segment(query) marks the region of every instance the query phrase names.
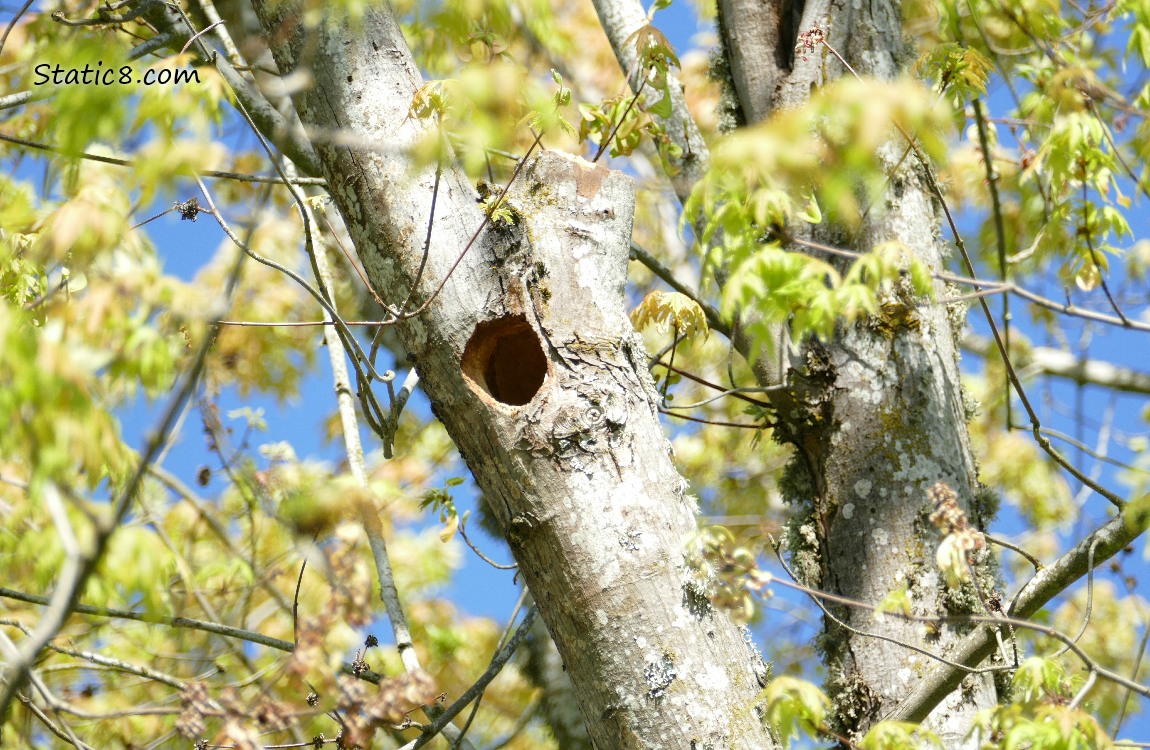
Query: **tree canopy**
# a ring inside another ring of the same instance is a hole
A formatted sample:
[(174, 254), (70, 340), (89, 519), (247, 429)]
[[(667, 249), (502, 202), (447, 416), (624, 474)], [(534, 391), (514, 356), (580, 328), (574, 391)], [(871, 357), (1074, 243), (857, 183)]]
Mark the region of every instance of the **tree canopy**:
[(17, 747), (762, 748), (1096, 748), (1150, 743), (1145, 529), (1150, 518), (1150, 235), (1150, 3), (976, 0), (822, 1), (445, 0), (437, 3), (293, 0), (67, 1), (7, 7), (0, 25), (0, 603), (0, 747)]

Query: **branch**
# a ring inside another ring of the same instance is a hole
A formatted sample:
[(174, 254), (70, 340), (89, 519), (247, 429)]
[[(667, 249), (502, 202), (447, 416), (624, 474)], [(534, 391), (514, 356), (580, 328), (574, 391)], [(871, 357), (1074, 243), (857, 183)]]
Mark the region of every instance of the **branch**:
[[(137, 675), (141, 677), (168, 685), (178, 690), (183, 690), (186, 686), (185, 682), (171, 675), (143, 666), (98, 654), (60, 646), (53, 644), (48, 644), (47, 648), (58, 653), (70, 656), (90, 662), (94, 664)], [(0, 624), (21, 630), (27, 636), (31, 634), (30, 629), (21, 622), (8, 618), (0, 618)]]
[(25, 91), (12, 94), (6, 96), (0, 97), (0, 110), (12, 108), (19, 106), (31, 101), (35, 98), (33, 92), (29, 91)]
[[(1050, 347), (1035, 347), (1027, 351), (1013, 351), (1012, 356), (1020, 370), (1032, 370), (1044, 375), (1071, 380), (1079, 385), (1093, 385), (1116, 391), (1141, 394), (1150, 394), (1150, 374), (1131, 368), (1121, 367), (1105, 361), (1080, 358), (1071, 353)], [(962, 340), (963, 348), (985, 358), (996, 352), (991, 339), (968, 333)]]
[[(987, 125), (980, 99), (974, 98), (972, 102), (978, 134), (979, 144), (985, 171), (985, 180), (991, 199), (992, 216), (994, 221), (995, 237), (1000, 280), (1006, 282), (1008, 277), (1006, 251), (1006, 234), (998, 184), (999, 175), (994, 167)], [(1002, 295), (1003, 336), (1007, 352), (1011, 350), (1011, 339), (1009, 295)], [(1008, 373), (1004, 372), (1005, 412), (1005, 424), (1009, 426), (1013, 421), (1011, 416), (1012, 402), (1009, 397), (1010, 385)]]
[[(97, 568), (110, 539), (136, 500), (148, 468), (160, 453), (198, 381), (205, 364), (208, 352), (218, 333), (218, 326), (210, 325), (208, 332), (192, 359), (191, 366), (179, 384), (141, 452), (139, 462), (127, 482), (113, 496), (106, 519), (96, 523), (90, 539), (84, 547), (74, 544), (66, 557), (51, 600), (32, 634), (21, 645), (18, 655), (10, 660), (4, 672), (4, 680), (0, 688), (0, 721), (6, 716), (11, 700), (28, 675), (31, 667), (45, 646), (59, 631), (74, 608), (88, 580)], [(221, 316), (237, 285), (242, 256), (238, 256), (228, 276), (223, 296), (208, 306), (207, 321)], [(44, 498), (31, 498), (49, 500), (54, 487), (49, 487)]]
[[(375, 507), (369, 505), (363, 508), (362, 519), (376, 565), (382, 600), (385, 606), (404, 668), (409, 674), (421, 670), (420, 665), (395, 583), (380, 520)], [(352, 474), (363, 487), (370, 489), (347, 366), (347, 352), (337, 329), (333, 326), (324, 326), (324, 339), (327, 346), (349, 468)], [(298, 206), (305, 216), (305, 228), (308, 233), (307, 247), (315, 268), (317, 286), (321, 293), (329, 297), (332, 310), (324, 313), (328, 321), (334, 321), (335, 299), (330, 294), (334, 281), (331, 267), (320, 243), (315, 219), (306, 201), (299, 201)], [(402, 406), (393, 396), (391, 430), (395, 429)], [(441, 716), (438, 705), (434, 703), (424, 708), (428, 717), (434, 720)], [(462, 740), (462, 746), (469, 750), (475, 750), (470, 741)], [(456, 729), (447, 736), (462, 739), (460, 730)]]
[[(531, 423), (538, 434), (557, 434), (567, 408), (588, 398), (577, 388), (594, 376), (587, 346), (631, 375), (597, 386), (605, 394), (643, 392), (650, 384), (625, 319), (622, 292), (633, 212), (633, 185), (626, 176), (551, 151), (532, 161), (512, 193), (527, 241), (521, 244), (530, 276), (490, 261), (502, 241), (488, 231), (460, 261), (461, 251), (484, 218), (465, 173), (455, 167), (442, 171), (436, 220), (419, 293), (431, 292), (435, 300), (419, 317), (396, 328), (418, 367), (428, 398), (463, 455), (509, 536), (528, 585), (552, 586), (554, 607), (591, 595), (574, 620), (558, 609), (548, 620), (582, 694), (580, 703), (597, 718), (590, 730), (601, 746), (638, 747), (649, 732), (694, 732), (727, 737), (738, 747), (770, 747), (769, 735), (751, 713), (734, 710), (753, 697), (754, 671), (737, 659), (723, 657), (747, 652), (740, 635), (728, 622), (695, 618), (681, 598), (664, 595), (680, 582), (673, 568), (663, 565), (663, 536), (676, 545), (694, 524), (667, 453), (654, 448), (642, 462), (578, 475), (594, 483), (585, 489), (558, 481), (568, 467), (538, 454), (516, 452), (515, 419), (527, 419), (528, 411), (502, 408), (499, 390), (468, 374), (480, 357), (503, 363), (504, 357), (468, 344), (523, 339), (547, 364), (546, 398), (534, 402), (542, 411)], [(390, 138), (391, 151), (318, 145), (328, 178), (357, 175), (333, 193), (375, 289), (409, 290), (421, 264), (435, 178), (434, 164), (416, 170), (401, 148), (432, 132), (430, 125), (410, 116), (410, 103), (422, 80), (395, 18), (385, 6), (371, 7), (353, 33), (333, 25), (304, 28), (298, 3), (253, 2), (282, 71), (308, 68), (316, 84), (298, 93), (297, 102), (316, 131), (353, 127), (369, 140)], [(696, 651), (711, 666), (707, 674), (678, 672), (675, 697), (700, 709), (684, 714), (670, 701), (634, 701), (623, 711), (611, 711), (621, 693), (638, 695), (649, 690), (649, 680), (634, 670), (615, 670), (587, 643), (620, 644), (619, 634), (664, 627), (675, 635), (677, 661)], [(661, 536), (632, 550), (622, 545), (592, 545), (594, 561), (580, 554), (574, 541), (583, 535), (623, 532), (620, 517), (658, 530)], [(664, 436), (650, 409), (621, 398), (627, 413), (622, 440), (653, 448)], [(650, 584), (638, 593), (623, 580), (605, 586), (600, 571), (605, 564), (628, 570), (637, 563)], [(569, 223), (584, 210), (596, 210), (591, 236)], [(577, 408), (603, 430), (613, 410)], [(533, 291), (535, 274), (545, 274), (551, 305)], [(635, 513), (602, 514), (592, 509), (604, 500)], [(536, 383), (515, 381), (515, 401)], [(518, 532), (544, 518), (543, 533)], [(589, 616), (599, 600), (607, 619)], [(586, 259), (579, 265), (570, 262), (575, 252)], [(450, 277), (440, 290), (435, 282)]]
[(82, 750), (97, 750), (85, 742), (77, 742), (58, 726), (37, 706), (29, 698), (17, 693), (17, 697), (31, 713), (45, 725), (51, 733), (63, 741)]
[[(710, 153), (694, 119), (686, 105), (682, 85), (674, 74), (668, 73), (668, 89), (671, 100), (671, 116), (665, 119), (650, 113), (664, 128), (668, 136), (682, 151), (682, 156), (674, 166), (680, 168), (678, 174), (669, 177), (679, 202), (684, 203), (697, 183), (702, 179), (710, 164)], [(650, 22), (638, 0), (594, 0), (596, 11), (622, 69), (633, 92), (637, 95), (642, 84), (636, 86), (636, 79), (645, 80), (645, 71), (636, 72), (640, 61), (634, 40), (636, 32)]]
[[(192, 45), (204, 62), (212, 65), (226, 82), (259, 130), (305, 173), (317, 177), (321, 172), (318, 158), (310, 140), (306, 136), (289, 102), (289, 117), (285, 117), (267, 98), (224, 57), (207, 46), (202, 39), (197, 39)], [(153, 3), (142, 16), (162, 34), (170, 37), (169, 47), (179, 49), (191, 41), (196, 31), (178, 7), (168, 3)]]
[[(260, 633), (245, 629), (192, 618), (156, 615), (121, 609), (78, 604), (71, 609), (71, 613), (128, 620), (163, 625), (170, 627), (200, 631), (231, 638), (235, 638), (288, 653), (294, 652), (295, 646), (293, 642), (264, 635)], [(49, 597), (34, 595), (0, 586), (0, 597), (48, 607), (52, 603)], [(382, 676), (369, 670), (355, 670), (350, 663), (345, 663), (340, 667), (342, 672), (376, 684), (380, 682)]]
[(400, 749), (403, 750), (415, 750), (424, 745), (442, 731), (449, 721), (461, 711), (482, 692), (499, 673), (529, 632), (536, 615), (536, 609), (533, 605), (526, 614), (511, 639), (497, 652), (484, 674), (431, 725), (417, 738)]
[[(989, 667), (970, 667), (957, 663), (901, 640), (852, 628), (830, 613), (818, 600), (828, 600), (844, 606), (867, 610), (879, 615), (912, 622), (933, 623), (976, 623), (997, 628), (1003, 625), (1033, 631), (1063, 643), (1064, 647), (1054, 654), (1053, 659), (1068, 651), (1073, 652), (1083, 663), (1090, 672), (1139, 694), (1150, 698), (1150, 686), (1144, 685), (1117, 673), (1099, 666), (1076, 642), (1080, 635), (1073, 637), (1053, 627), (1031, 621), (998, 615), (985, 615), (935, 616), (910, 614), (897, 611), (883, 611), (880, 606), (811, 588), (798, 583), (767, 575), (763, 577), (766, 584), (776, 584), (805, 593), (813, 599), (833, 622), (859, 636), (882, 640), (919, 653), (948, 667), (961, 670), (965, 673), (982, 673), (1014, 670), (1016, 666), (1007, 664)], [(788, 569), (787, 573), (793, 577), (793, 573)]]
[[(1016, 596), (1008, 614), (1015, 620), (1028, 617), (1087, 573), (1092, 547), (1095, 565), (1105, 561), (1129, 544), (1142, 533), (1143, 528), (1125, 513), (1120, 513), (1092, 533), (1052, 564), (1035, 574)], [(942, 665), (936, 667), (919, 681), (916, 687), (884, 720), (920, 722), (948, 695), (958, 687), (966, 673), (964, 669)], [(996, 644), (994, 627), (983, 625), (964, 637), (951, 652), (951, 659), (967, 667), (975, 667), (993, 652)]]
[[(230, 179), (244, 182), (281, 184), (284, 180), (278, 176), (265, 176), (225, 171), (207, 170), (199, 173), (200, 177), (220, 179)], [(53, 153), (57, 153), (58, 149), (51, 145), (16, 137), (5, 133), (0, 133), (0, 140), (24, 147)], [(134, 169), (136, 165), (132, 160), (123, 159), (96, 154), (80, 153), (79, 158), (91, 161)], [(326, 181), (322, 178), (314, 177), (303, 177), (292, 180), (292, 184), (303, 185), (325, 185)], [(0, 109), (3, 109), (3, 100), (0, 100)]]

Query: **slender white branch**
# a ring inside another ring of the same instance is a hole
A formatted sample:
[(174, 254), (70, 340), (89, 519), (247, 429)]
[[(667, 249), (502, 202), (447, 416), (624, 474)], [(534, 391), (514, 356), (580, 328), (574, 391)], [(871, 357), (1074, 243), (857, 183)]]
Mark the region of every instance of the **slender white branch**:
[[(1020, 372), (1025, 371), (1071, 380), (1080, 385), (1093, 385), (1120, 392), (1150, 394), (1150, 373), (1116, 365), (1102, 360), (1081, 358), (1069, 352), (1049, 347), (1035, 347), (1029, 350), (1013, 353)], [(968, 333), (962, 340), (963, 348), (985, 358), (994, 352), (994, 343), (988, 338)]]
[[(668, 73), (668, 89), (671, 100), (671, 115), (665, 119), (653, 114), (661, 123), (674, 144), (682, 150), (682, 156), (674, 166), (680, 170), (670, 178), (677, 197), (682, 202), (686, 200), (694, 186), (703, 176), (710, 164), (709, 150), (685, 101), (683, 87), (675, 75)], [(638, 81), (645, 77), (645, 71), (637, 71), (640, 62), (634, 34), (648, 23), (648, 17), (639, 0), (593, 0), (596, 11), (622, 69), (633, 91), (637, 89)]]
[[(374, 507), (368, 506), (361, 509), (365, 529), (376, 566), (382, 600), (385, 606), (404, 668), (410, 673), (421, 669), (393, 575), (380, 520)], [(324, 326), (324, 336), (333, 373), (333, 381), (349, 465), (349, 471), (364, 488), (369, 487), (355, 406), (346, 361), (347, 354), (336, 326)], [(321, 289), (331, 295), (334, 279), (331, 266), (321, 244), (314, 215), (307, 203), (301, 201), (299, 205), (307, 215), (306, 225), (311, 233), (308, 244), (319, 277), (317, 281)], [(465, 750), (476, 750), (457, 728), (450, 726), (444, 733)], [(417, 381), (412, 370), (405, 381), (402, 390), (404, 402)], [(437, 703), (433, 704), (424, 710), (433, 721), (443, 714)], [(396, 395), (392, 413), (397, 415), (403, 408)], [(332, 321), (333, 315), (325, 309), (325, 320)], [(335, 298), (329, 297), (334, 312)]]

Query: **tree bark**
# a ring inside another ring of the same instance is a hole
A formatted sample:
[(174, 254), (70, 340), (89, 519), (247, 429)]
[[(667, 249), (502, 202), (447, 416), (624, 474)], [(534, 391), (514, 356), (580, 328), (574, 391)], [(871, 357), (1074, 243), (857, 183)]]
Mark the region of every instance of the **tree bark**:
[(313, 134), (319, 162), (372, 283), (392, 303), (402, 300), (417, 277), (416, 304), (431, 301), (423, 313), (397, 326), (435, 412), (456, 443), (496, 517), (572, 677), (594, 744), (600, 748), (766, 748), (775, 746), (754, 705), (761, 678), (739, 630), (692, 587), (682, 554), (695, 529), (695, 506), (671, 461), (642, 344), (628, 324), (622, 303), (635, 192), (630, 178), (561, 154), (543, 153), (525, 167), (507, 198), (517, 217), (513, 226), (488, 226), (468, 252), (462, 252), (482, 218), (472, 188), (458, 169), (443, 169), (425, 271), (418, 276), (433, 191), (434, 168), (415, 172), (403, 149), (423, 134), (423, 125), (407, 114), (420, 77), (389, 9), (370, 10), (357, 30), (335, 27), (306, 28), (297, 4), (254, 3), (282, 74), (307, 69), (315, 84), (294, 98), (301, 118)]
[[(806, 410), (779, 409), (779, 436), (797, 446), (796, 460), (789, 469), (787, 488), (801, 509), (791, 528), (791, 557), (805, 583), (873, 605), (905, 585), (916, 615), (942, 615), (984, 611), (970, 586), (950, 593), (932, 561), (938, 535), (926, 519), (931, 509), (926, 490), (941, 480), (954, 489), (964, 510), (980, 528), (988, 519), (986, 506), (976, 502), (978, 484), (965, 421), (954, 329), (945, 307), (924, 305), (913, 310), (913, 324), (888, 329), (869, 320), (841, 327), (828, 345), (807, 344), (803, 368), (790, 374)], [(764, 5), (756, 0), (720, 0), (722, 31), (733, 83), (745, 116), (752, 124), (776, 109), (803, 105), (813, 89), (848, 73), (825, 48), (791, 57), (797, 36), (819, 23), (827, 33), (827, 41), (861, 77), (892, 78), (901, 73), (906, 60), (899, 4), (890, 0), (780, 1)], [(890, 618), (876, 620), (868, 610), (832, 608), (820, 640), (827, 657), (828, 685), (841, 731), (859, 734), (892, 712), (935, 663), (902, 643), (946, 656), (967, 629), (945, 625), (930, 633), (921, 625)], [(933, 271), (942, 270), (945, 249), (925, 166), (903, 157), (906, 143), (889, 143), (882, 153), (891, 177), (882, 201), (868, 213), (850, 248), (864, 253), (883, 241), (899, 240)], [(950, 747), (959, 747), (975, 712), (997, 701), (991, 679), (972, 676), (935, 709), (925, 722)], [(831, 245), (844, 242), (834, 227), (817, 227), (814, 234)], [(994, 579), (983, 571), (982, 591), (993, 589)], [(800, 16), (797, 29), (786, 25)]]

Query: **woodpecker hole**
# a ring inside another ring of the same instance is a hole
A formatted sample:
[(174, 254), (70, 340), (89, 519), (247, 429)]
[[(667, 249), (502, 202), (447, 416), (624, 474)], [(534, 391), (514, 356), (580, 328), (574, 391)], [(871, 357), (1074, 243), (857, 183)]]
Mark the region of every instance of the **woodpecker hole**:
[(547, 373), (547, 360), (538, 338), (522, 314), (478, 323), (465, 348), (461, 364), (464, 375), (476, 386), (500, 403), (515, 406), (527, 404), (541, 388)]

